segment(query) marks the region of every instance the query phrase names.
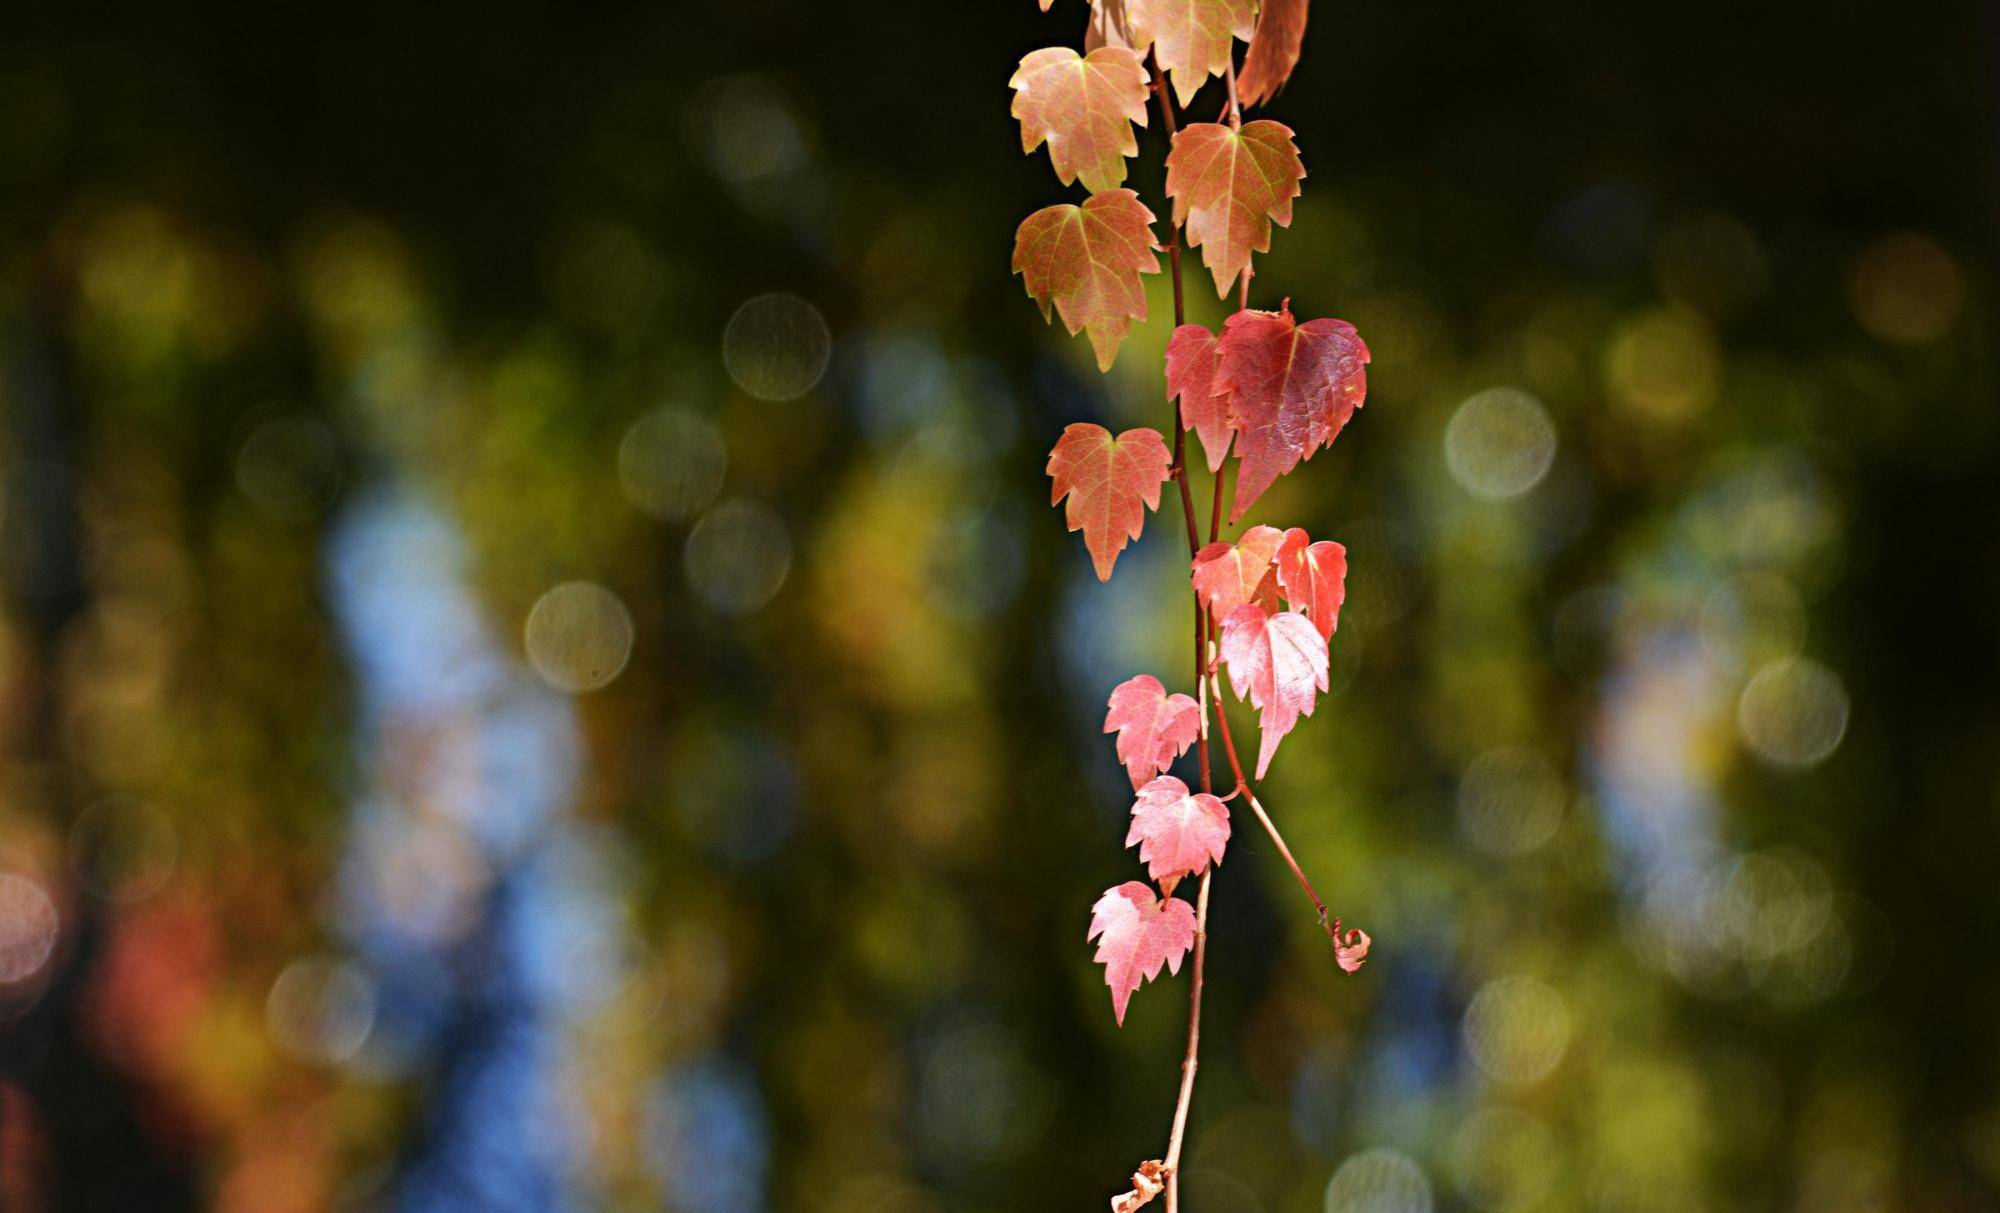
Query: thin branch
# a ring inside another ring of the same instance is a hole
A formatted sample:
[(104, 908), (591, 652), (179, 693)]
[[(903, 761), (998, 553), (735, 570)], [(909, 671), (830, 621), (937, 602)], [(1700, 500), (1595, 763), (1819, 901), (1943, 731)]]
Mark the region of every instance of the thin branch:
[(1338, 943), (1326, 906), (1294, 857), (1288, 845), (1259, 800), (1239, 761), (1224, 709), (1219, 676), (1211, 667), (1209, 681), (1215, 702), (1215, 713), (1226, 756), (1239, 791), (1250, 806), (1298, 883), (1313, 904), (1321, 927)]
[(1187, 1046), (1183, 1064), (1183, 1075), (1164, 1167), (1167, 1175), (1167, 1209), (1174, 1210), (1177, 1206), (1177, 1174), (1198, 1060), (1201, 999), (1206, 939), (1206, 923), (1213, 864), (1203, 873), (1197, 896), (1191, 979), (1190, 1009)]
[[(1206, 941), (1206, 923), (1212, 868), (1204, 871), (1197, 896), (1195, 935), (1190, 970), (1190, 1003), (1188, 1036), (1174, 1118), (1164, 1162), (1166, 1213), (1178, 1213), (1178, 1167), (1198, 1064), (1199, 1031)], [(1209, 718), (1208, 653), (1213, 624), (1196, 594), (1194, 606), (1194, 648), (1195, 670), (1201, 710), (1197, 756), (1203, 793), (1212, 793), (1213, 782), (1209, 749)], [(1199, 532), (1187, 470), (1185, 427), (1180, 403), (1176, 400), (1174, 411), (1174, 437), (1171, 476), (1177, 483), (1182, 504), (1191, 560), (1200, 547)], [(1185, 323), (1180, 227), (1170, 220), (1170, 240), (1168, 244), (1176, 328)], [(1149, 52), (1148, 61), (1170, 150), (1178, 129), (1172, 98), (1156, 59)]]

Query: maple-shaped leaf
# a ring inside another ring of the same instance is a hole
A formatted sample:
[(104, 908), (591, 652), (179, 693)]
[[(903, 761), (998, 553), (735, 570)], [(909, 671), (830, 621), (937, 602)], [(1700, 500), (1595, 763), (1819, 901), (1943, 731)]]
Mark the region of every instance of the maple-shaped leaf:
[(1289, 528), (1274, 558), (1278, 585), (1288, 603), (1308, 616), (1324, 639), (1329, 640), (1336, 629), (1340, 607), (1344, 601), (1344, 583), (1347, 567), (1345, 546), (1331, 541), (1313, 542), (1302, 528)]
[(1164, 774), (1140, 788), (1132, 810), (1132, 821), (1125, 846), (1139, 845), (1139, 860), (1147, 864), (1150, 876), (1171, 891), (1170, 881), (1185, 875), (1199, 875), (1210, 862), (1221, 863), (1230, 831), (1228, 806), (1213, 794), (1192, 792), (1181, 779)]
[(1119, 188), (1094, 194), (1082, 204), (1057, 204), (1032, 213), (1018, 228), (1011, 269), (1022, 276), (1027, 293), (1039, 303), (1046, 321), (1053, 303), (1071, 335), (1087, 329), (1100, 369), (1108, 371), (1133, 321), (1147, 318), (1147, 305), (1141, 274), (1160, 272), (1151, 224), (1155, 218), (1132, 190)]
[(1050, 454), (1046, 470), (1052, 479), (1051, 506), (1067, 496), (1066, 521), (1069, 531), (1082, 531), (1099, 579), (1108, 581), (1121, 548), (1142, 533), (1145, 510), (1158, 508), (1162, 484), (1169, 478), (1172, 458), (1164, 440), (1156, 431), (1146, 428), (1129, 429), (1114, 439), (1104, 428), (1087, 422), (1068, 425)]
[(1119, 759), (1126, 767), (1135, 792), (1167, 768), (1199, 738), (1202, 714), (1196, 700), (1182, 693), (1168, 694), (1157, 678), (1143, 673), (1124, 682), (1112, 690), (1103, 732), (1119, 732), (1116, 747)]
[(1169, 401), (1179, 398), (1183, 428), (1198, 432), (1210, 472), (1219, 471), (1228, 453), (1232, 437), (1228, 413), (1228, 395), (1213, 390), (1217, 343), (1215, 333), (1199, 324), (1187, 324), (1177, 327), (1167, 346), (1165, 379)]
[(1192, 584), (1201, 602), (1220, 620), (1248, 601), (1269, 612), (1278, 610), (1279, 604), (1274, 561), (1286, 534), (1270, 526), (1256, 526), (1245, 532), (1235, 544), (1217, 542), (1202, 547), (1193, 558)]
[(1245, 309), (1228, 318), (1218, 343), (1215, 390), (1227, 393), (1239, 465), (1230, 520), (1239, 518), (1277, 478), (1333, 440), (1365, 398), (1368, 349), (1351, 324), (1337, 319), (1319, 319), (1296, 325), (1287, 305), (1276, 313)]
[(1248, 699), (1260, 712), (1260, 750), (1256, 776), (1262, 779), (1280, 742), (1295, 725), (1300, 714), (1312, 715), (1317, 692), (1328, 690), (1329, 655), (1326, 642), (1306, 616), (1290, 610), (1269, 614), (1252, 603), (1234, 609), (1221, 623), (1220, 653), (1227, 666), (1230, 684), (1239, 699)]
[(1252, 253), (1269, 250), (1272, 223), (1289, 227), (1305, 170), (1288, 126), (1262, 118), (1243, 125), (1240, 131), (1220, 123), (1194, 123), (1180, 129), (1168, 154), (1165, 190), (1173, 202), (1173, 222), (1185, 225), (1189, 247), (1199, 247), (1221, 298), (1226, 296), (1239, 275), (1249, 267)]
[(1159, 897), (1154, 888), (1142, 882), (1129, 881), (1106, 891), (1095, 904), (1087, 939), (1099, 942), (1093, 960), (1106, 966), (1105, 981), (1111, 992), (1115, 1016), (1120, 1026), (1131, 995), (1143, 981), (1156, 978), (1163, 964), (1177, 975), (1181, 959), (1193, 944), (1195, 927), (1194, 908), (1183, 900)]
[(1231, 63), (1234, 39), (1250, 40), (1255, 25), (1253, 0), (1125, 0), (1135, 46), (1150, 47), (1160, 67), (1169, 74), (1180, 105), (1185, 107), (1210, 76), (1222, 74)]
[(1117, 188), (1126, 178), (1125, 158), (1137, 154), (1138, 147), (1132, 124), (1147, 125), (1148, 76), (1140, 55), (1129, 49), (1105, 45), (1083, 56), (1067, 46), (1040, 49), (1024, 57), (1008, 86), (1016, 91), (1011, 113), (1020, 122), (1023, 151), (1030, 154), (1046, 140), (1053, 170), (1065, 184), (1080, 180), (1093, 193)]
[(1237, 92), (1240, 105), (1247, 107), (1261, 104), (1275, 96), (1285, 83), (1298, 61), (1307, 20), (1308, 0), (1262, 0), (1256, 26), (1237, 79)]
[(1092, 0), (1090, 20), (1086, 30), (1084, 45), (1086, 52), (1105, 46), (1115, 46), (1133, 49), (1143, 57), (1145, 49), (1133, 33), (1127, 11), (1127, 0)]

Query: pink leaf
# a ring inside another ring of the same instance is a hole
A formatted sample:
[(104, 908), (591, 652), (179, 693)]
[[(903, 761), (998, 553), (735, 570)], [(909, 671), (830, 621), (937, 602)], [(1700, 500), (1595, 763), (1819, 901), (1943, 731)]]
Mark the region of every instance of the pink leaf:
[(1134, 880), (1107, 890), (1093, 906), (1093, 918), (1086, 938), (1099, 940), (1093, 960), (1106, 966), (1105, 981), (1110, 990), (1116, 1018), (1120, 1026), (1131, 995), (1144, 980), (1156, 979), (1163, 964), (1177, 974), (1182, 956), (1194, 945), (1195, 911), (1187, 902), (1171, 898), (1160, 898), (1151, 886)]
[(1286, 600), (1294, 609), (1303, 611), (1313, 622), (1324, 640), (1329, 640), (1337, 627), (1339, 610), (1344, 601), (1344, 580), (1347, 568), (1344, 545), (1329, 541), (1312, 542), (1302, 528), (1289, 528), (1275, 556), (1276, 578)]
[(1252, 603), (1236, 608), (1222, 623), (1220, 649), (1233, 690), (1239, 699), (1247, 698), (1260, 712), (1260, 752), (1256, 775), (1263, 778), (1280, 741), (1292, 730), (1300, 714), (1312, 715), (1316, 691), (1328, 690), (1328, 649), (1325, 641), (1305, 615), (1290, 611), (1268, 614)]
[(1192, 792), (1182, 780), (1168, 774), (1153, 780), (1140, 789), (1132, 811), (1133, 818), (1125, 846), (1140, 845), (1139, 856), (1154, 880), (1161, 881), (1200, 874), (1210, 862), (1221, 863), (1230, 828), (1227, 806), (1213, 794)]
[(1235, 445), (1240, 464), (1230, 518), (1235, 522), (1280, 475), (1332, 442), (1365, 398), (1368, 349), (1348, 322), (1325, 318), (1296, 325), (1288, 309), (1276, 313), (1243, 309), (1228, 319), (1218, 343), (1215, 391), (1229, 394), (1231, 421), (1238, 434)]
[(1214, 333), (1200, 324), (1185, 324), (1175, 329), (1166, 351), (1166, 382), (1169, 400), (1179, 399), (1183, 428), (1194, 430), (1199, 435), (1210, 472), (1219, 471), (1228, 453), (1233, 433), (1229, 425), (1227, 393), (1213, 393), (1217, 341)]
[(1167, 695), (1159, 680), (1143, 673), (1118, 685), (1111, 694), (1103, 732), (1119, 734), (1116, 746), (1119, 759), (1126, 766), (1135, 792), (1147, 784), (1156, 774), (1167, 769), (1200, 736), (1201, 714), (1198, 702), (1185, 694)]
[(1214, 612), (1216, 618), (1224, 618), (1245, 602), (1253, 602), (1269, 613), (1279, 609), (1274, 559), (1284, 540), (1284, 533), (1266, 525), (1248, 529), (1234, 545), (1221, 542), (1206, 545), (1195, 554), (1192, 570), (1192, 584), (1203, 605)]

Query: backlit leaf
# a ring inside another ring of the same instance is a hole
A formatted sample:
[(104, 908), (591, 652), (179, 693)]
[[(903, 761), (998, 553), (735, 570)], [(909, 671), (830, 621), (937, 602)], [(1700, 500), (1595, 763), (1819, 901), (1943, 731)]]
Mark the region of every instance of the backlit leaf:
[(1126, 0), (1093, 0), (1090, 20), (1085, 32), (1084, 45), (1086, 52), (1105, 46), (1114, 46), (1134, 49), (1143, 57), (1145, 50), (1132, 31), (1128, 14)]
[(1262, 0), (1257, 24), (1238, 76), (1237, 87), (1239, 102), (1245, 107), (1261, 104), (1275, 96), (1284, 85), (1298, 61), (1307, 20), (1308, 0)]
[(1256, 526), (1245, 532), (1236, 543), (1218, 542), (1203, 546), (1193, 559), (1192, 584), (1201, 602), (1221, 620), (1246, 602), (1255, 603), (1269, 613), (1280, 609), (1274, 559), (1284, 540), (1284, 533), (1269, 526)]
[(1051, 505), (1068, 497), (1066, 520), (1069, 531), (1081, 531), (1100, 580), (1108, 580), (1118, 555), (1129, 539), (1137, 539), (1142, 532), (1145, 510), (1158, 508), (1161, 486), (1168, 477), (1172, 458), (1164, 440), (1155, 430), (1139, 428), (1126, 431), (1114, 439), (1104, 428), (1088, 423), (1069, 424), (1048, 458), (1046, 473), (1052, 478)]
[(1147, 305), (1141, 274), (1160, 272), (1149, 211), (1130, 189), (1115, 189), (1092, 195), (1082, 205), (1058, 204), (1032, 213), (1018, 228), (1011, 268), (1022, 276), (1027, 293), (1038, 302), (1046, 320), (1053, 303), (1070, 334), (1087, 330), (1101, 370), (1108, 370), (1133, 321), (1147, 318)]
[(1219, 123), (1193, 123), (1179, 130), (1167, 158), (1166, 191), (1173, 203), (1173, 222), (1185, 225), (1189, 247), (1199, 247), (1221, 298), (1226, 296), (1239, 275), (1249, 267), (1252, 253), (1269, 250), (1272, 222), (1288, 227), (1305, 171), (1289, 127), (1267, 119), (1244, 124), (1240, 131)]
[(1105, 979), (1111, 993), (1115, 1016), (1120, 1026), (1130, 997), (1143, 981), (1156, 978), (1163, 964), (1177, 974), (1181, 959), (1194, 943), (1195, 911), (1186, 901), (1160, 897), (1151, 885), (1132, 880), (1106, 891), (1095, 904), (1087, 938), (1099, 941), (1094, 960), (1106, 966)]
[(1297, 325), (1287, 307), (1278, 312), (1241, 310), (1226, 321), (1218, 345), (1215, 390), (1228, 393), (1239, 467), (1230, 518), (1240, 517), (1279, 476), (1330, 443), (1365, 399), (1368, 349), (1349, 322), (1324, 318)]
[(1252, 603), (1238, 608), (1222, 621), (1220, 653), (1227, 666), (1230, 684), (1239, 699), (1247, 699), (1260, 711), (1260, 751), (1256, 774), (1261, 780), (1280, 742), (1292, 730), (1301, 714), (1310, 715), (1314, 710), (1316, 693), (1328, 690), (1328, 648), (1311, 621), (1297, 612), (1283, 611), (1270, 615)]
[(1183, 429), (1193, 429), (1199, 435), (1210, 472), (1219, 470), (1229, 451), (1232, 435), (1228, 417), (1228, 395), (1213, 393), (1217, 341), (1214, 333), (1202, 325), (1186, 324), (1176, 329), (1167, 347), (1165, 376), (1169, 401), (1179, 398)]
[(1127, 13), (1135, 38), (1134, 45), (1143, 48), (1149, 45), (1160, 67), (1168, 73), (1179, 104), (1185, 107), (1210, 76), (1223, 74), (1232, 57), (1234, 39), (1250, 39), (1254, 28), (1254, 6), (1252, 0), (1126, 0)]
[(1065, 184), (1079, 180), (1094, 193), (1116, 188), (1126, 179), (1125, 159), (1139, 150), (1131, 124), (1147, 125), (1148, 76), (1140, 55), (1129, 49), (1105, 45), (1082, 57), (1070, 47), (1040, 49), (1023, 58), (1008, 86), (1016, 91), (1011, 112), (1020, 123), (1023, 151), (1029, 154), (1046, 141), (1053, 170)]
[(1199, 875), (1210, 862), (1221, 863), (1230, 831), (1228, 807), (1214, 794), (1192, 792), (1181, 779), (1164, 774), (1140, 788), (1132, 810), (1132, 821), (1125, 846), (1139, 845), (1139, 859), (1148, 865), (1149, 875), (1167, 889), (1183, 875)]
[(1290, 528), (1284, 534), (1284, 539), (1275, 556), (1276, 577), (1285, 599), (1293, 608), (1304, 612), (1313, 622), (1323, 639), (1329, 640), (1337, 628), (1338, 614), (1344, 599), (1344, 582), (1347, 566), (1345, 546), (1331, 541), (1312, 542), (1304, 529)]
[(1200, 737), (1201, 709), (1196, 700), (1182, 693), (1168, 694), (1158, 679), (1144, 673), (1122, 683), (1111, 692), (1103, 732), (1118, 732), (1116, 746), (1118, 757), (1126, 767), (1135, 792), (1165, 770)]

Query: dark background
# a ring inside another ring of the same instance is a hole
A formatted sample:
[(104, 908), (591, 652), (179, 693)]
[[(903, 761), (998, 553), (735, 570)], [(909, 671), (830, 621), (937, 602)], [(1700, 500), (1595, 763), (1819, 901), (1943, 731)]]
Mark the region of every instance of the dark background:
[[(1005, 81), (1023, 53), (1080, 36), (1078, 0), (863, 6), (750, 0), (725, 6), (226, 9), (41, 5), (0, 18), (0, 573), (8, 598), (0, 651), (0, 1202), (6, 1209), (1094, 1208), (1165, 1141), (1185, 1020), (1185, 976), (1142, 989), (1118, 1031), (1082, 935), (1097, 892), (1137, 873), (1119, 849), (1128, 792), (1098, 716), (1109, 686), (1142, 669), (1188, 691), (1176, 518), (1159, 515), (1104, 588), (1044, 498), (1043, 455), (1066, 422), (1160, 426), (1166, 283), (1109, 377), (1007, 275), (1012, 227), (1035, 207), (1081, 196), (1020, 151)], [(1294, 222), (1260, 261), (1253, 304), (1352, 319), (1373, 349), (1368, 408), (1252, 516), (1346, 542), (1352, 567), (1329, 697), (1283, 748), (1263, 796), (1334, 909), (1376, 937), (1369, 966), (1345, 977), (1269, 845), (1242, 820), (1214, 889), (1204, 1047), (1182, 1198), (1194, 1209), (1985, 1209), (2000, 1206), (2000, 987), (1992, 962), (2000, 868), (1992, 326), (1993, 14), (1970, 5), (1424, 6), (1319, 2), (1293, 82), (1265, 111), (1295, 129), (1309, 172)], [(1555, 435), (1550, 452), (1465, 403), (1492, 388)], [(1157, 115), (1130, 182), (1162, 213)], [(1222, 317), (1197, 274), (1192, 318)]]

